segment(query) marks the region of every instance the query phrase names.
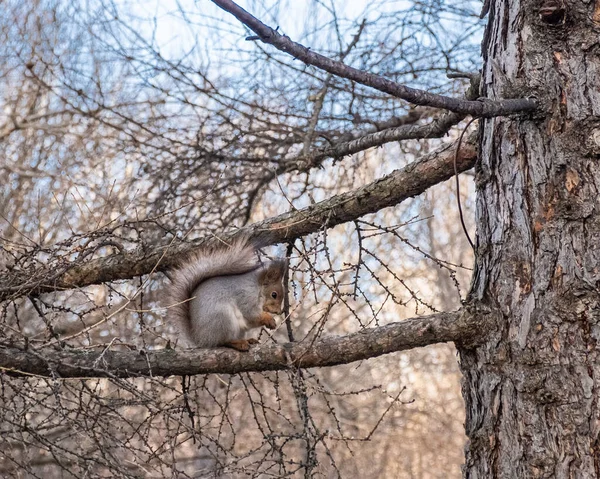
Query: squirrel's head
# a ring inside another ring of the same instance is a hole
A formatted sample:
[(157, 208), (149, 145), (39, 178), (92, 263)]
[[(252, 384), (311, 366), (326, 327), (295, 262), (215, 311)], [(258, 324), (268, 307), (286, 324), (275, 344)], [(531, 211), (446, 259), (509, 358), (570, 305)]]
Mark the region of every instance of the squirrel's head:
[(282, 307), (285, 291), (285, 287), (283, 281), (287, 264), (287, 260), (275, 260), (264, 265), (260, 273), (259, 279), (262, 286), (262, 292), (264, 300), (263, 310), (273, 314), (280, 314), (283, 308)]

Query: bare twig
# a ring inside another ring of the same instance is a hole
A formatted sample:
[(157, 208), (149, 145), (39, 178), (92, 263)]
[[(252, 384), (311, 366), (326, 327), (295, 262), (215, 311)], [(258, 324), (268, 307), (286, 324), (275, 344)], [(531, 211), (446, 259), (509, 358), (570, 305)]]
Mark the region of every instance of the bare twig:
[(455, 175), (456, 190), (458, 211), (463, 231), (472, 249), (475, 250), (475, 247), (466, 227), (463, 215), (462, 207), (461, 203), (460, 194), (459, 173), (457, 167), (457, 160), (463, 139), (465, 133), (469, 127), (477, 118), (472, 118), (467, 124), (464, 128), (459, 137), (455, 151), (454, 157), (453, 164)]

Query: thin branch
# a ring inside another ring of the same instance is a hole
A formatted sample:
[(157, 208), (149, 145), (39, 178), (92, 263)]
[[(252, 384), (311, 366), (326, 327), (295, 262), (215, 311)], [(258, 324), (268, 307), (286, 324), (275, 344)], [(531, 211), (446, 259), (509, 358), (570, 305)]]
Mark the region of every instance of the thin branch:
[[(320, 89), (315, 98), (313, 111), (304, 140), (303, 149), (303, 154), (307, 155), (309, 153), (310, 147), (314, 138), (314, 133), (318, 123), (319, 118), (330, 83), (334, 76), (330, 72), (326, 78), (321, 89)], [(366, 19), (364, 19), (360, 26), (358, 31), (348, 46), (339, 56), (339, 61), (343, 61), (355, 46), (358, 42), (366, 24)]]
[[(456, 144), (448, 144), (426, 155), (403, 168), (355, 190), (341, 194), (299, 210), (295, 210), (240, 229), (233, 233), (222, 235), (221, 239), (226, 241), (242, 235), (255, 239), (266, 245), (285, 242), (356, 219), (384, 208), (394, 206), (409, 198), (419, 195), (431, 187), (454, 176), (453, 160)], [(164, 271), (173, 267), (183, 255), (205, 244), (208, 238), (197, 242), (165, 245), (150, 251), (129, 251), (70, 265), (62, 265), (64, 273), (58, 274), (54, 268), (11, 272), (0, 279), (0, 301), (29, 294), (69, 289), (118, 280), (128, 279), (155, 271)], [(474, 135), (470, 135), (463, 144), (456, 160), (457, 172), (463, 172), (474, 166), (477, 155)]]
[(417, 105), (429, 106), (478, 117), (491, 117), (536, 110), (538, 104), (532, 99), (508, 99), (496, 101), (472, 101), (453, 98), (435, 94), (426, 91), (408, 87), (375, 74), (359, 70), (319, 54), (281, 34), (263, 23), (231, 0), (211, 0), (217, 5), (234, 16), (242, 23), (256, 33), (261, 41), (272, 45), (306, 64), (315, 66), (330, 73), (356, 82), (402, 99)]
[(469, 345), (475, 344), (494, 328), (495, 318), (491, 313), (474, 313), (464, 309), (456, 312), (440, 313), (411, 319), (338, 337), (327, 337), (314, 341), (261, 345), (245, 353), (226, 348), (202, 349), (179, 351), (168, 349), (156, 351), (92, 351), (86, 350), (66, 351), (51, 349), (33, 351), (19, 349), (13, 346), (0, 346), (0, 371), (15, 376), (39, 376), (59, 378), (120, 377), (163, 377), (175, 375), (220, 374), (232, 374), (254, 371), (266, 371), (331, 366), (349, 363), (399, 351), (451, 341)]
[(410, 139), (422, 139), (439, 138), (445, 135), (451, 127), (457, 124), (463, 119), (465, 115), (454, 113), (445, 113), (430, 123), (423, 125), (404, 125), (387, 129), (369, 134), (322, 150), (313, 152), (305, 156), (284, 162), (275, 172), (279, 173), (297, 171), (303, 171), (318, 164), (326, 158), (340, 158), (392, 142)]
[[(463, 231), (471, 247), (474, 251), (476, 250), (475, 246), (468, 232), (464, 219), (461, 202), (460, 193), (460, 186), (459, 175), (456, 166), (456, 158), (454, 161), (455, 178), (456, 192), (457, 205), (459, 213), (460, 220)], [(459, 137), (455, 151), (455, 158), (458, 156), (463, 138), (467, 130), (472, 123), (478, 119), (475, 118), (471, 118), (464, 128)]]

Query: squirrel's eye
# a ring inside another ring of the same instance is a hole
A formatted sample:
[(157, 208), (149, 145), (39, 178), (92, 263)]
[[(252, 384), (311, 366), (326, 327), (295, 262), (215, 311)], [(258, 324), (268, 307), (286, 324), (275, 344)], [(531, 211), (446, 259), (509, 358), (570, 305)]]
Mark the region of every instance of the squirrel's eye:
[(276, 299), (278, 295), (277, 296), (277, 292), (273, 291), (271, 294), (271, 297), (274, 299)]

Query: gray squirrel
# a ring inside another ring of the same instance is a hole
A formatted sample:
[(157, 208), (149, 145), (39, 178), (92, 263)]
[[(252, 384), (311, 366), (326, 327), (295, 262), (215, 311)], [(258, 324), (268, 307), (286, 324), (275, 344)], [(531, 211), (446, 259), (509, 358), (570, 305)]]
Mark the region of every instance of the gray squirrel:
[(283, 281), (287, 263), (284, 259), (262, 263), (258, 261), (256, 249), (245, 239), (240, 239), (227, 246), (200, 250), (187, 258), (184, 264), (170, 273), (172, 284), (168, 290), (169, 302), (168, 314), (173, 314), (182, 332), (193, 345), (204, 348), (222, 346), (231, 347), (240, 351), (248, 351), (251, 344), (258, 343), (256, 339), (246, 337), (247, 331), (264, 326), (270, 329), (277, 328), (273, 314), (281, 314), (285, 289)]

